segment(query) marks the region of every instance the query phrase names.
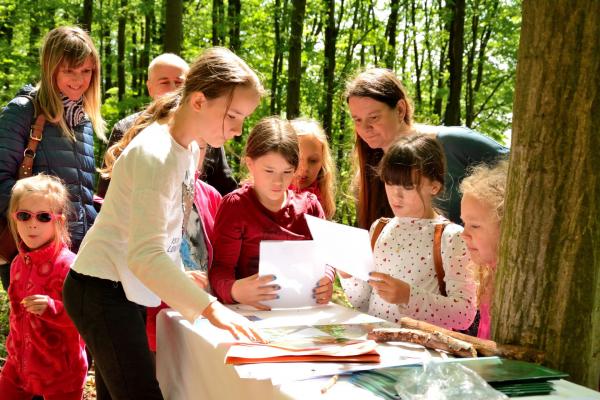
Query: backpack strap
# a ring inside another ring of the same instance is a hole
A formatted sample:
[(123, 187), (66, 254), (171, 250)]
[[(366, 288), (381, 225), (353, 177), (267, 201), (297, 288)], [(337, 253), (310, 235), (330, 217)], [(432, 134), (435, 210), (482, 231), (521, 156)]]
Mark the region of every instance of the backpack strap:
[(373, 234), (371, 237), (371, 246), (372, 250), (374, 250), (375, 244), (383, 229), (387, 224), (390, 220), (390, 218), (382, 217), (377, 220), (376, 225), (374, 229)]
[[(35, 122), (31, 125), (28, 143), (24, 151), (24, 157), (17, 173), (17, 179), (21, 179), (32, 175), (33, 162), (35, 157), (37, 148), (43, 136), (43, 130), (46, 120), (45, 115), (41, 113), (35, 117)], [(34, 109), (34, 116), (37, 114), (37, 107), (35, 99), (27, 94), (22, 96), (27, 98), (32, 102)]]
[(433, 252), (434, 264), (440, 292), (443, 296), (447, 297), (446, 287), (444, 279), (445, 277), (445, 273), (443, 267), (442, 257), (441, 252), (441, 240), (443, 232), (445, 227), (449, 224), (447, 221), (446, 223), (436, 224), (434, 232), (434, 246)]

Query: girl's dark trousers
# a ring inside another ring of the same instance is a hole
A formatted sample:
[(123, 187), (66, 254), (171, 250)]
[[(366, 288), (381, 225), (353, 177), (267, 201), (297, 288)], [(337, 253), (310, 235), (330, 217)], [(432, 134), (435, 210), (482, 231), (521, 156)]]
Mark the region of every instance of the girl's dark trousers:
[(63, 299), (65, 308), (85, 342), (94, 359), (98, 400), (154, 400), (163, 399), (155, 374), (155, 370), (147, 339), (142, 307), (128, 300), (120, 283), (81, 274), (71, 270), (66, 278), (63, 290)]

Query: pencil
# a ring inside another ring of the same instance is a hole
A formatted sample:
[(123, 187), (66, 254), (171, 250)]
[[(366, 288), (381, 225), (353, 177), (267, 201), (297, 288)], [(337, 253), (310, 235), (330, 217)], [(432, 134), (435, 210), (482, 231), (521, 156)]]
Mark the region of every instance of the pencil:
[(327, 393), (326, 392), (330, 389), (331, 389), (338, 380), (339, 379), (339, 375), (335, 375), (330, 378), (330, 379), (321, 389), (321, 394)]

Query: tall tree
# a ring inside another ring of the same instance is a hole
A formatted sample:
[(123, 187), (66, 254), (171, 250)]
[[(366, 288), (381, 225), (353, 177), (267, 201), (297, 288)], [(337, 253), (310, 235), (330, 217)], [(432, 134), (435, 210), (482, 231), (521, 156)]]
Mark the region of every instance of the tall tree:
[(396, 40), (397, 34), (396, 29), (398, 22), (398, 12), (400, 5), (399, 0), (390, 0), (390, 14), (387, 23), (385, 35), (386, 35), (388, 43), (387, 51), (385, 57), (385, 63), (386, 67), (390, 69), (394, 69), (394, 65), (396, 57)]
[(81, 22), (81, 27), (85, 30), (91, 34), (92, 30), (93, 12), (93, 0), (84, 0), (83, 5), (83, 12)]
[(212, 5), (212, 42), (213, 46), (220, 46), (225, 44), (225, 30), (224, 11), (224, 7), (223, 0), (213, 0)]
[(100, 7), (104, 18), (101, 19), (102, 27), (102, 38), (101, 42), (103, 43), (103, 62), (101, 63), (104, 69), (103, 75), (104, 79), (102, 98), (106, 99), (106, 92), (113, 86), (112, 81), (112, 65), (111, 58), (112, 54), (111, 37), (111, 20), (108, 16), (111, 6), (111, 0), (103, 0)]
[(152, 41), (154, 26), (154, 0), (145, 0), (143, 8), (144, 12), (144, 47), (140, 59), (140, 68), (141, 80), (138, 92), (138, 95), (141, 95), (144, 87), (145, 87), (144, 83), (147, 79), (147, 70), (150, 60)]
[(306, 5), (306, 0), (298, 0), (292, 2), (291, 27), (288, 64), (288, 74), (287, 97), (286, 111), (288, 119), (296, 118), (300, 113), (300, 93), (301, 71), (302, 45), (302, 38)]
[(279, 113), (277, 107), (279, 84), (278, 86), (279, 78), (279, 65), (282, 61), (283, 57), (283, 48), (281, 34), (281, 0), (275, 0), (275, 8), (273, 13), (274, 23), (274, 47), (273, 66), (271, 70), (271, 82), (270, 105), (270, 112), (274, 115)]
[(118, 23), (117, 44), (118, 48), (117, 63), (118, 98), (120, 102), (124, 97), (126, 84), (125, 79), (125, 48), (126, 44), (125, 39), (126, 22), (127, 10), (127, 0), (121, 0), (120, 5)]
[[(413, 44), (415, 72), (415, 93), (416, 105), (417, 109), (421, 109), (422, 100), (421, 77), (423, 62), (420, 58), (418, 43), (421, 39), (417, 37), (416, 32), (413, 36)], [(417, 31), (416, 8), (417, 10), (416, 0), (412, 0), (411, 5), (411, 11), (410, 13), (412, 25), (415, 32)]]
[[(335, 18), (335, 0), (325, 0), (324, 4), (327, 11), (327, 16), (325, 32), (324, 67), (323, 71), (324, 85), (324, 104), (322, 117), (323, 127), (331, 142), (331, 136), (333, 116), (333, 104), (335, 81), (336, 55), (336, 49), (338, 30)], [(341, 3), (340, 20), (342, 18), (343, 12), (343, 0)]]
[[(493, 337), (500, 342), (534, 346), (545, 351), (547, 365), (569, 373), (573, 381), (597, 389), (600, 375), (600, 239), (600, 177), (598, 173), (600, 140), (597, 131), (600, 121), (600, 2), (580, 0), (528, 0), (523, 3), (522, 15), (523, 19), (518, 57), (514, 111), (513, 138), (504, 221), (493, 311)], [(555, 51), (558, 42), (561, 52)]]
[(444, 125), (460, 125), (461, 108), (460, 104), (462, 81), (462, 66), (464, 43), (463, 44), (465, 12), (465, 0), (447, 0), (446, 4), (450, 17), (448, 25), (449, 37), (449, 91), (444, 118)]
[(229, 34), (229, 47), (232, 51), (237, 52), (240, 48), (240, 35), (241, 13), (241, 0), (228, 0), (228, 12)]
[(164, 45), (164, 52), (168, 52), (180, 55), (181, 53), (183, 38), (183, 0), (166, 0), (165, 28)]

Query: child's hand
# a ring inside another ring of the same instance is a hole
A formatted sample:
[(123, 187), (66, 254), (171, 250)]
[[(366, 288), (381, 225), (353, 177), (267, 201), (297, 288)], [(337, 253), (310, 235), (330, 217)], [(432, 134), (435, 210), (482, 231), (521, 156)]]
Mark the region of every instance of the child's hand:
[(252, 341), (256, 341), (264, 343), (266, 342), (261, 336), (258, 330), (255, 328), (253, 323), (246, 318), (230, 310), (217, 301), (214, 301), (206, 307), (202, 314), (206, 318), (216, 327), (227, 330), (238, 340), (242, 337), (245, 337)]
[(316, 300), (318, 304), (327, 304), (331, 299), (333, 291), (333, 284), (329, 277), (325, 276), (318, 281), (316, 286), (313, 290), (313, 296)]
[(352, 278), (352, 275), (349, 274), (338, 269), (337, 268), (337, 272), (340, 277), (344, 279), (347, 279)]
[(206, 272), (198, 271), (186, 271), (186, 274), (198, 285), (201, 289), (206, 290), (208, 286), (208, 278)]
[(269, 283), (276, 279), (274, 275), (268, 275), (260, 277), (256, 274), (249, 277), (237, 280), (236, 280), (231, 289), (231, 293), (234, 300), (241, 304), (247, 304), (262, 310), (269, 310), (271, 308), (259, 302), (263, 301), (275, 299), (279, 297), (276, 292), (280, 289), (280, 286), (275, 284), (269, 286)]
[(26, 297), (21, 300), (21, 304), (22, 304), (26, 311), (36, 315), (42, 315), (48, 307), (49, 303), (49, 296), (45, 295), (41, 295), (33, 295)]
[(392, 304), (404, 304), (408, 303), (410, 296), (410, 285), (403, 281), (392, 277), (387, 274), (375, 272), (370, 272), (370, 278), (368, 282), (380, 297), (385, 301)]

